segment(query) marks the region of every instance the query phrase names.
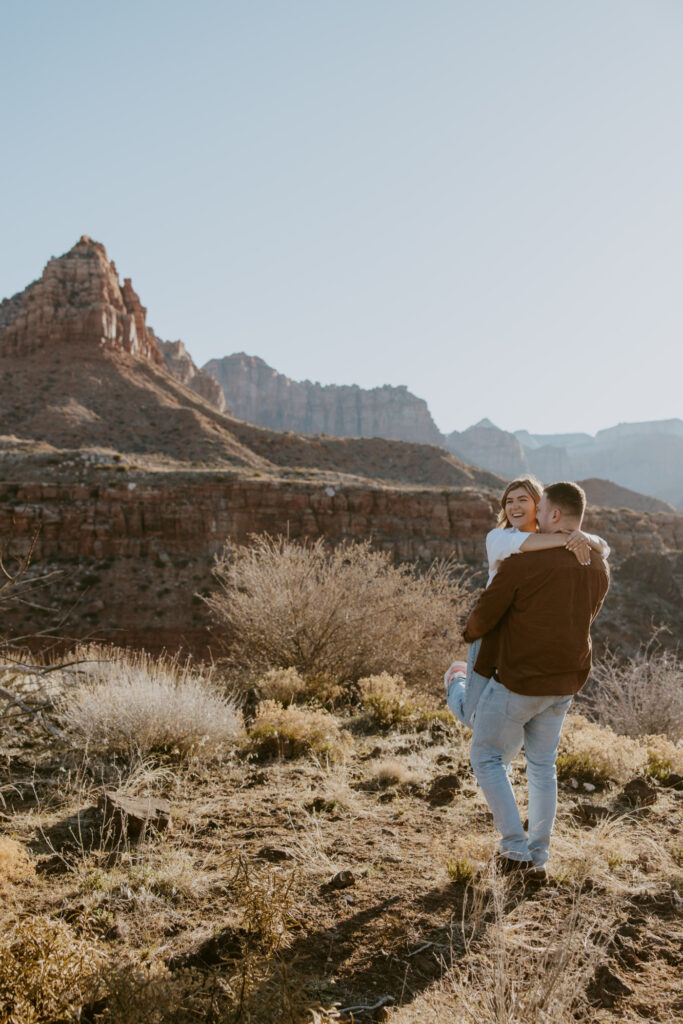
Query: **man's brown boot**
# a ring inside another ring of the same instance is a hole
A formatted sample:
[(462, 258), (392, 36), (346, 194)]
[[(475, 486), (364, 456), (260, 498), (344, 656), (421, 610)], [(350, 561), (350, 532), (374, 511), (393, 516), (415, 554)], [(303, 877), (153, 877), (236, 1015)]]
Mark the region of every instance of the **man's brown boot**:
[(503, 874), (508, 874), (522, 872), (527, 873), (534, 868), (532, 860), (517, 860), (500, 853), (497, 853), (494, 858), (495, 864), (498, 871)]

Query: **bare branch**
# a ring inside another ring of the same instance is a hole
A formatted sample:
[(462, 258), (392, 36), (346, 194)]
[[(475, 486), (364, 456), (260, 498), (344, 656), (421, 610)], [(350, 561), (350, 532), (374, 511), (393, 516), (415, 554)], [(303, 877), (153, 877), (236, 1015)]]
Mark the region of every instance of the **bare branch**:
[(25, 574), (30, 564), (35, 547), (37, 542), (41, 527), (39, 526), (36, 530), (32, 538), (28, 552), (21, 560), (19, 568), (15, 573), (10, 572), (5, 563), (6, 556), (8, 555), (11, 541), (4, 543), (0, 549), (0, 571), (5, 578), (5, 582), (0, 585), (0, 594), (11, 587), (16, 585)]
[(0, 686), (0, 696), (12, 702), (12, 706), (18, 706), (24, 712), (32, 717), (55, 738), (60, 739), (64, 739), (63, 734), (53, 725), (44, 719), (41, 710), (32, 708), (9, 690)]

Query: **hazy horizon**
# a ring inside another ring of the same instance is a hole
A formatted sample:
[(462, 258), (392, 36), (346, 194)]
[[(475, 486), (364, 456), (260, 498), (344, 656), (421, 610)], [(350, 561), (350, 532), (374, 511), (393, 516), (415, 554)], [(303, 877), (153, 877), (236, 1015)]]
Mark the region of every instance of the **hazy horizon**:
[(182, 340), (198, 365), (236, 351), (256, 354), (289, 378), (370, 387), (402, 384), (425, 401), (444, 434), (488, 418), (504, 430), (592, 434), (616, 424), (681, 417), (683, 299), (678, 278), (683, 256), (683, 142), (679, 128), (683, 112), (683, 5), (671, 1), (609, 0), (553, 6), (541, 1), (388, 0), (321, 5), (311, 0), (203, 3), (122, 0), (116, 14), (81, 0), (39, 1), (4, 10), (0, 75), (6, 102), (0, 295), (11, 296), (39, 276), (48, 258), (66, 252), (83, 233), (103, 242), (122, 276), (131, 277), (159, 337)]

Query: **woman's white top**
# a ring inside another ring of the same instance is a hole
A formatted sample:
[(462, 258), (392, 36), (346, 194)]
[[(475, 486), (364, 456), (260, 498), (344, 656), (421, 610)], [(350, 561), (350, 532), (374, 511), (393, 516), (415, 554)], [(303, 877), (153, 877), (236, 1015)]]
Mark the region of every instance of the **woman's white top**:
[[(510, 555), (521, 552), (521, 547), (527, 538), (533, 535), (532, 533), (519, 531), (516, 527), (506, 528), (494, 528), (486, 535), (486, 546), (489, 568), (488, 587), (496, 574), (502, 562)], [(587, 534), (589, 542), (600, 543), (606, 547), (606, 552), (601, 556), (608, 559), (611, 549), (600, 536)]]

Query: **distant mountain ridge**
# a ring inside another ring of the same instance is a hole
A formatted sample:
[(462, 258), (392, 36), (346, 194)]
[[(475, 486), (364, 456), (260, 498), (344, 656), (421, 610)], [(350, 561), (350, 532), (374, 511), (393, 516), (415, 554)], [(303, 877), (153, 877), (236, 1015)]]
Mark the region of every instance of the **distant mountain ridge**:
[(406, 484), (499, 486), (502, 479), (533, 471), (542, 479), (604, 479), (625, 490), (611, 499), (636, 508), (650, 495), (683, 508), (683, 420), (616, 425), (596, 434), (533, 435), (527, 431), (503, 432), (488, 419), (446, 437), (439, 432), (424, 401), (402, 387), (327, 386), (290, 380), (256, 357), (239, 354), (211, 361), (200, 371), (181, 342), (162, 342), (146, 322), (146, 311), (128, 278), (121, 282), (102, 245), (84, 235), (70, 251), (49, 261), (40, 279), (0, 304), (0, 373), (3, 385), (0, 433), (70, 448), (86, 442), (132, 452), (158, 452), (199, 462), (222, 461), (260, 471), (278, 472), (280, 467), (311, 467)]
[(228, 406), (238, 418), (275, 430), (349, 437), (380, 437), (440, 445), (462, 460), (509, 479), (524, 473), (533, 473), (543, 480), (600, 478), (622, 488), (622, 500), (631, 492), (631, 507), (642, 507), (648, 496), (683, 510), (683, 420), (677, 419), (639, 423), (624, 423), (599, 431), (596, 436), (581, 432), (543, 435), (520, 429), (514, 433), (502, 430), (486, 418), (462, 432), (440, 433), (425, 402), (403, 387), (361, 388), (355, 385), (322, 385), (308, 381), (293, 381), (257, 357), (238, 353), (207, 362), (201, 371), (214, 377), (219, 383)]
[(623, 423), (599, 431), (594, 437), (588, 434), (534, 435), (522, 429), (513, 433), (499, 429), (487, 418), (466, 430), (449, 434), (446, 439), (447, 449), (460, 458), (509, 478), (529, 471), (543, 480), (597, 478), (609, 481), (627, 490), (652, 496), (683, 510), (683, 420), (674, 419), (636, 423)]
[(323, 385), (309, 381), (294, 381), (271, 367), (259, 357), (237, 353), (205, 363), (202, 371), (212, 375), (221, 385), (226, 403), (236, 417), (271, 429), (309, 434), (324, 434), (340, 437), (377, 437), (443, 446), (443, 437), (433, 420), (425, 401), (412, 394), (405, 386), (394, 387), (387, 385), (366, 390), (356, 385)]

